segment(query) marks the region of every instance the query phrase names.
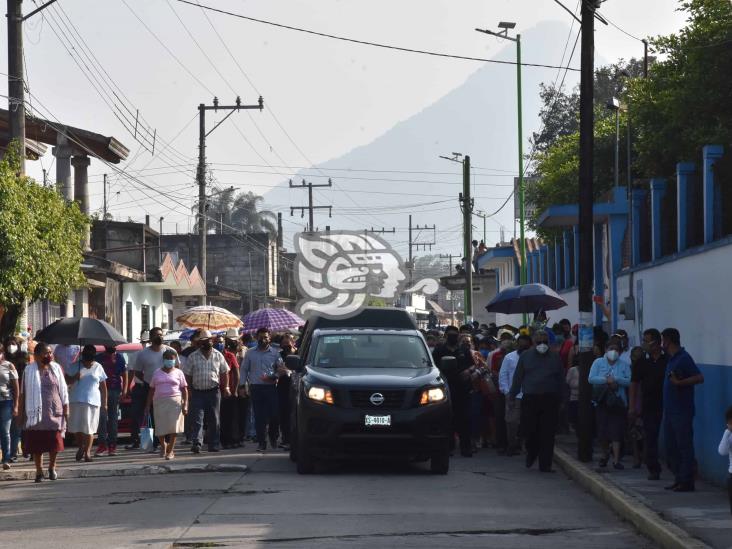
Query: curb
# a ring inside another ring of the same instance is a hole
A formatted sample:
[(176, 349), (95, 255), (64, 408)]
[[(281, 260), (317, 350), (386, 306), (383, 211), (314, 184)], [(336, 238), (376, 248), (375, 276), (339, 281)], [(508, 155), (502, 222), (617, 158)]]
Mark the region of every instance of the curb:
[(666, 549), (710, 549), (709, 545), (698, 539), (693, 537), (687, 532), (664, 518), (645, 504), (609, 483), (599, 474), (586, 468), (570, 456), (563, 450), (555, 447), (554, 454), (554, 460), (569, 477), (580, 485), (622, 518), (634, 525), (638, 531)]
[[(197, 464), (193, 465), (181, 464), (173, 464), (169, 465), (144, 465), (113, 469), (98, 468), (80, 469), (62, 469), (58, 471), (58, 479), (134, 476), (142, 476), (166, 474), (197, 473), (248, 473), (250, 468), (246, 465), (234, 464)], [(0, 481), (18, 481), (35, 479), (35, 470), (0, 472)]]

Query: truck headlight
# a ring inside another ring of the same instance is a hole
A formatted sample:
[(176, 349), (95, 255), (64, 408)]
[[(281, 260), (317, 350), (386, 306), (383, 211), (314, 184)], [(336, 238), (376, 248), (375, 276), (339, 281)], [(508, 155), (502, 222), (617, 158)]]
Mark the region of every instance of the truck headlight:
[(435, 387), (423, 391), (420, 400), (420, 404), (424, 405), (444, 401), (446, 398), (446, 394), (443, 388)]
[(324, 403), (329, 404), (334, 404), (333, 396), (331, 390), (323, 387), (313, 386), (308, 389), (307, 394), (308, 398), (315, 401)]

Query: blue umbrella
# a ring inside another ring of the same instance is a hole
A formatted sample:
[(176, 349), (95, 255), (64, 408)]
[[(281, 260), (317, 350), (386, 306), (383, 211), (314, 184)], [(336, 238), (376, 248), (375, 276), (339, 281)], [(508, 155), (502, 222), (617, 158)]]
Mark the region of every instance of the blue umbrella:
[(568, 304), (552, 289), (542, 284), (535, 283), (512, 287), (503, 290), (496, 295), (486, 307), (486, 311), (498, 313), (511, 314), (533, 313), (540, 309), (545, 311), (560, 309)]

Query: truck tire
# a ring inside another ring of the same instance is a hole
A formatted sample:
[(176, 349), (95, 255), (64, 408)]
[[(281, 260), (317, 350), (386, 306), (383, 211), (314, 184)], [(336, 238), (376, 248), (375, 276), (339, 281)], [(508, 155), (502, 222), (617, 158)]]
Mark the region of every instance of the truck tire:
[(440, 452), (432, 455), (430, 462), (430, 469), (433, 474), (446, 475), (449, 470), (449, 465), (450, 457), (449, 452)]

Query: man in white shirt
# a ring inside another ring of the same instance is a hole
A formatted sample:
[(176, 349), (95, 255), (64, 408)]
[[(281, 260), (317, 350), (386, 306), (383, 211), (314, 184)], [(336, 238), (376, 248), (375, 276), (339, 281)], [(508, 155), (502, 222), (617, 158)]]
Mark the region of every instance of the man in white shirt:
[[(513, 383), (513, 379), (518, 363), (520, 354), (531, 347), (532, 343), (531, 337), (527, 335), (519, 335), (517, 341), (517, 350), (507, 354), (504, 358), (499, 373), (499, 391), (507, 397)], [(522, 395), (520, 392), (515, 399), (506, 398), (505, 419), (507, 431), (508, 450), (506, 455), (511, 456), (520, 454), (520, 444), (518, 438), (518, 433), (520, 424), (521, 410), (521, 401)]]

